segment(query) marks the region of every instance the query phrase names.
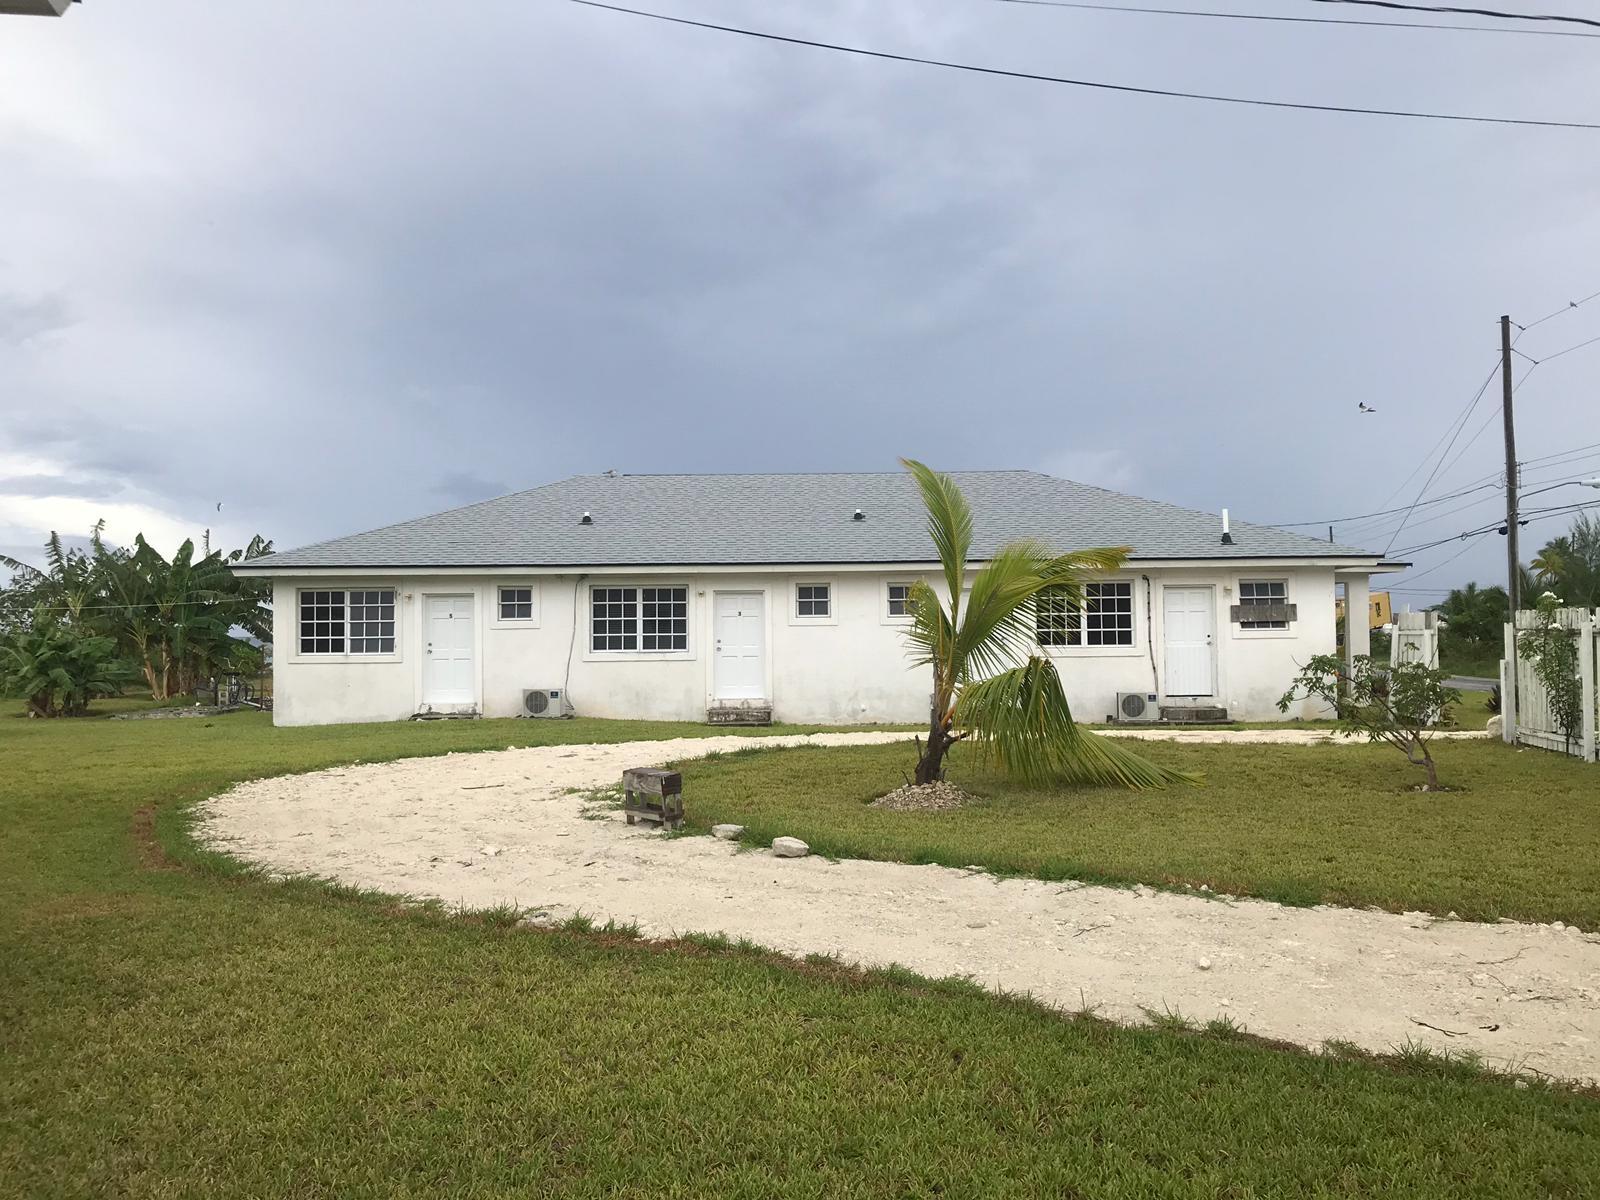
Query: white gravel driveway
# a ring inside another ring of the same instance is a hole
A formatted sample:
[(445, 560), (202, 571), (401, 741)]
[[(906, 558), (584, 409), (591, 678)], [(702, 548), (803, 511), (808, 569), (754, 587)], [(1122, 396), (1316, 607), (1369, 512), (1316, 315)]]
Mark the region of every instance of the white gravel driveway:
[[(479, 908), (499, 903), (636, 923), (648, 937), (715, 930), (795, 955), (823, 951), (867, 966), (898, 963), (929, 976), (962, 975), (1071, 1009), (1094, 1004), (1102, 1015), (1134, 1023), (1149, 1009), (1169, 1009), (1199, 1020), (1228, 1016), (1255, 1034), (1316, 1046), (1335, 1037), (1381, 1052), (1409, 1040), (1572, 1078), (1600, 1079), (1600, 938), (1571, 928), (1505, 922), (1491, 925), (1328, 907), (1308, 909), (1134, 889), (994, 878), (984, 872), (814, 857), (785, 860), (704, 837), (672, 838), (625, 824), (619, 812), (586, 819), (582, 791), (616, 784), (623, 769), (756, 745), (741, 736), (606, 745), (558, 746), (406, 760), (249, 782), (206, 802), (200, 834), (212, 846), (266, 867)], [(761, 745), (882, 743), (906, 735), (870, 732), (763, 738)], [(1309, 730), (1271, 740), (1315, 741)]]

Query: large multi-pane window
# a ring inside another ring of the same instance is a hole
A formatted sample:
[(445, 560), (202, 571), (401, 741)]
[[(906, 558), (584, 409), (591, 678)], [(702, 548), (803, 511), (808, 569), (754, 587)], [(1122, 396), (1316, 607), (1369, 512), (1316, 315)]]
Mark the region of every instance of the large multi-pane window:
[(796, 615), (800, 617), (812, 617), (825, 618), (831, 616), (831, 586), (826, 583), (797, 584), (796, 593)]
[[(1285, 580), (1242, 580), (1239, 585), (1239, 603), (1241, 608), (1282, 605), (1287, 603), (1287, 585)], [(1289, 626), (1288, 620), (1255, 620), (1241, 619), (1240, 628), (1246, 630), (1286, 630)]]
[(596, 651), (679, 651), (688, 649), (687, 587), (651, 587), (618, 586), (591, 588), (591, 650)]
[(393, 654), (396, 643), (395, 591), (391, 589), (335, 590), (304, 590), (299, 593), (299, 649), (301, 654)]
[(1081, 612), (1071, 607), (1065, 594), (1058, 592), (1045, 592), (1037, 601), (1035, 615), (1037, 641), (1042, 646), (1134, 646), (1133, 599), (1131, 582), (1113, 582), (1088, 583), (1084, 587), (1084, 604)]

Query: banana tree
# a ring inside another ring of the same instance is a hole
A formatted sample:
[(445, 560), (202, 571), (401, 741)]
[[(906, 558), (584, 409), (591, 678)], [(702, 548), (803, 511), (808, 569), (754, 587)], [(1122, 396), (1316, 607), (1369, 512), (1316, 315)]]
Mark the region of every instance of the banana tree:
[(927, 784), (943, 778), (945, 758), (951, 747), (969, 739), (977, 750), (1015, 776), (1034, 783), (1114, 784), (1141, 789), (1197, 781), (1199, 777), (1158, 766), (1123, 746), (1083, 730), (1074, 722), (1054, 662), (1038, 653), (1034, 615), (1040, 600), (1082, 611), (1086, 576), (1118, 569), (1130, 551), (1125, 547), (1090, 549), (1060, 555), (1036, 540), (1015, 540), (995, 552), (965, 587), (973, 534), (971, 509), (953, 479), (913, 460), (901, 460), (919, 487), (928, 515), (928, 530), (940, 559), (947, 600), (925, 582), (914, 585), (911, 594), (912, 621), (906, 632), (914, 663), (932, 667), (933, 685), (926, 743), (920, 740), (915, 782)]

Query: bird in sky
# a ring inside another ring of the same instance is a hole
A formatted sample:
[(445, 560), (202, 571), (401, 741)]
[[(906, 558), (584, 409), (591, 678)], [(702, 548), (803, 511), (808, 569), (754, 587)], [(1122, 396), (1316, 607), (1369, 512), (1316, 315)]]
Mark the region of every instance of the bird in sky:
[(1358, 405), (1359, 411), (1364, 414), (1370, 414), (1378, 412), (1375, 408), (1369, 406), (1363, 402), (1359, 402)]

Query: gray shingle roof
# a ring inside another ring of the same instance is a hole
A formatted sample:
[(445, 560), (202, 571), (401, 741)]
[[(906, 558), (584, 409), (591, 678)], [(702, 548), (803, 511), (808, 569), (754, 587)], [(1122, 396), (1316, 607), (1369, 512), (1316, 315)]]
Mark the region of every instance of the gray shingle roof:
[[(848, 474), (578, 476), (519, 493), (254, 560), (248, 565), (267, 568), (520, 567), (925, 562), (935, 557), (913, 478), (903, 472)], [(1220, 517), (1028, 471), (953, 472), (974, 510), (974, 558), (983, 559), (1002, 542), (1021, 536), (1038, 537), (1059, 550), (1131, 544), (1135, 559), (1373, 557), (1377, 555), (1270, 527), (1233, 523), (1233, 545), (1222, 545)], [(579, 523), (584, 512), (592, 513), (592, 525)]]

